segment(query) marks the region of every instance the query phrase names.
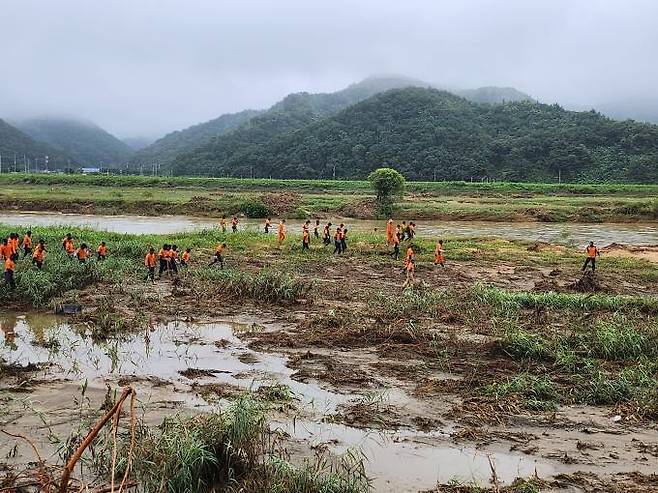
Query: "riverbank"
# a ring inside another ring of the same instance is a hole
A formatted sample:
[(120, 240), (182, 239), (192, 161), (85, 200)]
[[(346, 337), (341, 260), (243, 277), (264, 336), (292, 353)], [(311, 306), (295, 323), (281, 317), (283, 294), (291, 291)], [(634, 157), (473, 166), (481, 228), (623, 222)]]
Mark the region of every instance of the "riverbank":
[[(281, 216), (289, 218), (318, 218), (341, 216), (369, 219), (375, 218), (374, 198), (367, 182), (342, 182), (302, 180), (259, 180), (53, 175), (36, 175), (0, 174), (0, 194), (5, 210), (30, 210), (93, 214), (182, 215), (213, 217), (238, 214), (247, 217)], [(484, 184), (462, 183), (420, 183), (410, 182), (404, 200), (399, 203), (396, 215), (419, 220), (473, 220), (494, 221), (573, 222), (595, 223), (655, 221), (658, 217), (658, 187), (651, 185), (558, 185), (506, 183)]]
[[(267, 411), (267, 437), (277, 436), (277, 454), (304, 471), (304, 460), (321, 452), (330, 465), (352, 456), (350, 481), (328, 491), (360, 492), (369, 490), (359, 474), (367, 475), (376, 491), (468, 491), (470, 487), (488, 488), (493, 468), (504, 491), (561, 491), (576, 484), (582, 492), (606, 491), (620, 484), (640, 490), (651, 486), (655, 448), (658, 444), (655, 352), (658, 345), (658, 266), (639, 257), (601, 254), (596, 275), (581, 275), (582, 251), (569, 246), (483, 238), (445, 238), (447, 268), (432, 265), (434, 241), (424, 237), (415, 242), (417, 257), (416, 288), (402, 291), (402, 263), (389, 257), (381, 234), (353, 233), (347, 254), (339, 257), (313, 240), (310, 251), (301, 251), (299, 235), (294, 229), (281, 247), (272, 236), (247, 232), (224, 235), (218, 230), (167, 235), (129, 235), (56, 227), (35, 229), (34, 237), (44, 237), (52, 247), (43, 272), (37, 273), (25, 259), (18, 262), (17, 293), (0, 289), (0, 300), (13, 317), (3, 317), (2, 373), (3, 427), (26, 434), (46, 451), (54, 434), (65, 444), (70, 430), (83, 430), (111, 391), (129, 384), (136, 389), (145, 426), (154, 426), (171, 415), (196, 416), (197, 429), (185, 424), (192, 436), (204, 430), (207, 414), (226, 409), (225, 423), (233, 422), (236, 403), (248, 395)], [(154, 284), (144, 282), (143, 257), (146, 247), (167, 241), (192, 249), (192, 265), (175, 278), (166, 276)], [(93, 246), (102, 240), (108, 243), (109, 259), (80, 265), (65, 258), (57, 245), (66, 231)], [(65, 319), (43, 319), (48, 308), (59, 303), (80, 303), (84, 312)], [(226, 242), (226, 271), (206, 266), (216, 243)], [(18, 471), (30, 458), (30, 447), (21, 443), (9, 466)], [(138, 462), (133, 478), (146, 482), (145, 462)], [(38, 403), (38, 413), (25, 413), (25, 398)], [(0, 439), (3, 452), (16, 442), (6, 435)], [(244, 488), (249, 476), (240, 475), (235, 486)], [(147, 434), (151, 444), (158, 433), (154, 427)], [(138, 461), (153, 459), (141, 450)], [(130, 437), (124, 427), (119, 437)], [(52, 287), (45, 297), (42, 286)]]

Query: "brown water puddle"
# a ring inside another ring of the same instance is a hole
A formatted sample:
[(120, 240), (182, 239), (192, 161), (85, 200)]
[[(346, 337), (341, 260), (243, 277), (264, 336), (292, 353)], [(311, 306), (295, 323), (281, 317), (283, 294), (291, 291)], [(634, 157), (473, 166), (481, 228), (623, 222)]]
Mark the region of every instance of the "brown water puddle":
[[(53, 316), (26, 314), (0, 315), (0, 359), (16, 367), (36, 364), (39, 368), (21, 385), (8, 388), (6, 379), (0, 386), (0, 399), (4, 400), (4, 412), (0, 417), (0, 427), (30, 435), (40, 449), (55, 454), (56, 448), (49, 438), (58, 433), (66, 436), (80, 419), (82, 403), (96, 410), (104, 398), (106, 384), (116, 385), (126, 381), (134, 382), (147, 422), (156, 423), (162, 416), (176, 412), (203, 412), (215, 406), (195, 394), (195, 386), (207, 384), (226, 385), (255, 390), (264, 385), (281, 384), (288, 386), (294, 395), (296, 420), (279, 413), (271, 425), (288, 433), (290, 446), (299, 445), (308, 451), (323, 443), (332, 454), (342, 454), (349, 450), (360, 450), (367, 460), (367, 472), (374, 480), (376, 491), (415, 491), (434, 487), (437, 481), (459, 480), (486, 483), (490, 476), (489, 457), (494, 463), (502, 483), (537, 472), (542, 475), (552, 475), (557, 469), (550, 461), (493, 447), (482, 449), (456, 446), (450, 439), (453, 428), (449, 425), (428, 433), (413, 429), (377, 430), (324, 422), (341, 406), (359, 400), (362, 396), (334, 391), (314, 382), (295, 381), (285, 356), (252, 351), (239, 336), (252, 328), (251, 323), (220, 322), (201, 324), (173, 322), (151, 331), (97, 344), (79, 327), (73, 327), (65, 320)], [(14, 440), (0, 436), (0, 453), (4, 455), (14, 446)], [(27, 447), (21, 446), (19, 454), (11, 462), (21, 462), (32, 458)], [(405, 401), (405, 393), (397, 392), (391, 398), (396, 401)]]

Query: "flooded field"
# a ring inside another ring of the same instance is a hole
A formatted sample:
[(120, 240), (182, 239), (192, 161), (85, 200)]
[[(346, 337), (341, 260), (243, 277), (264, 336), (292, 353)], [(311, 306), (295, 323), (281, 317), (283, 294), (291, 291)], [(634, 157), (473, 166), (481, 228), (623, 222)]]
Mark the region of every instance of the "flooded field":
[[(418, 221), (417, 233), (422, 237), (492, 237), (565, 244), (584, 245), (591, 240), (603, 246), (613, 243), (632, 245), (658, 244), (658, 223), (603, 223), (599, 224), (520, 222), (457, 221)], [(134, 234), (167, 234), (194, 231), (218, 227), (218, 219), (200, 218), (184, 216), (157, 216), (60, 214), (44, 212), (9, 212), (5, 211), (0, 213), (0, 223), (22, 227), (64, 225), (90, 228), (94, 230)], [(331, 219), (335, 223), (343, 221), (352, 232), (369, 232), (380, 231), (386, 224), (382, 221), (363, 220), (350, 218)], [(262, 230), (262, 220), (241, 219), (241, 227), (253, 231)], [(303, 221), (290, 218), (287, 222), (290, 231), (301, 230)]]
[[(624, 469), (620, 462), (564, 461), (559, 458), (575, 442), (580, 443), (591, 434), (586, 428), (596, 427), (606, 436), (602, 425), (591, 411), (581, 410), (586, 420), (580, 431), (556, 430), (540, 435), (535, 427), (526, 425), (523, 433), (536, 438), (521, 440), (525, 445), (519, 449), (519, 441), (475, 442), (455, 440), (458, 424), (446, 419), (436, 420), (429, 411), (426, 417), (435, 424), (428, 430), (404, 423), (346, 424), (340, 412), (367, 404), (371, 412), (377, 413), (377, 405), (396, 410), (393, 414), (421, 413), (428, 408), (400, 382), (381, 376), (372, 391), (357, 385), (334, 386), (305, 376), (289, 362), (297, 357), (313, 358), (310, 352), (304, 356), (304, 351), (275, 353), (252, 350), (248, 341), (261, 334), (281, 329), (280, 325), (248, 316), (223, 322), (195, 323), (174, 322), (101, 342), (94, 342), (83, 324), (71, 324), (65, 319), (43, 314), (9, 313), (0, 317), (0, 359), (16, 372), (21, 368), (33, 368), (31, 378), (2, 389), (4, 411), (0, 416), (1, 427), (28, 434), (41, 450), (54, 450), (53, 434), (65, 434), (81, 402), (87, 400), (94, 406), (99, 404), (107, 386), (131, 384), (136, 388), (141, 411), (148, 421), (177, 412), (203, 412), (222, 405), (223, 398), (245, 390), (268, 392), (273, 389), (290, 396), (290, 402), (278, 409), (270, 426), (285, 437), (292, 456), (304, 457), (319, 448), (337, 456), (349, 452), (362, 454), (375, 491), (408, 492), (432, 489), (435, 484), (458, 480), (474, 484), (488, 485), (494, 467), (500, 484), (508, 484), (516, 477), (547, 476), (579, 470), (603, 471), (607, 467)], [(352, 363), (356, 369), (373, 362), (373, 354), (359, 350), (323, 353), (340, 365)], [(615, 438), (616, 433), (602, 441), (600, 447), (628, 447), (632, 440), (657, 440), (657, 433), (637, 434)], [(513, 425), (497, 430), (501, 437), (513, 437), (522, 431)], [(4, 455), (15, 443), (8, 437), (0, 437), (0, 450)], [(23, 461), (31, 456), (28, 448), (22, 448), (10, 461)], [(519, 451), (531, 447), (546, 452), (540, 456)], [(650, 472), (652, 466), (636, 462), (633, 466)], [(626, 461), (638, 460), (631, 452)], [(81, 386), (86, 388), (82, 401)]]

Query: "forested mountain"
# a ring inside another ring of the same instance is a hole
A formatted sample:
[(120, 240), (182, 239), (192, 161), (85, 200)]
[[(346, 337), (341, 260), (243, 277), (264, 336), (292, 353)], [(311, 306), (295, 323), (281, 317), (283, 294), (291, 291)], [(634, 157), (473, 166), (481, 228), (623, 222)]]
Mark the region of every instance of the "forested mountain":
[[(392, 89), (427, 84), (411, 79), (396, 77), (379, 77), (366, 79), (337, 92), (312, 94), (304, 92), (291, 94), (285, 98), (232, 132), (214, 137), (206, 143), (175, 158), (173, 169), (174, 174), (187, 174), (186, 165), (189, 156), (197, 156), (193, 161), (225, 161), (255, 147), (266, 145), (272, 138), (297, 130), (376, 94)], [(199, 170), (190, 170), (189, 173), (195, 173)], [(206, 169), (205, 173), (212, 172)]]
[[(61, 152), (45, 144), (36, 141), (24, 133), (0, 119), (0, 154), (2, 157), (2, 163), (3, 171), (10, 170), (25, 170), (25, 164), (29, 159), (31, 168), (34, 169), (35, 163), (35, 159), (39, 161), (35, 164), (42, 169), (45, 165), (45, 156), (48, 156), (49, 163), (49, 167), (54, 168), (64, 168), (68, 162), (68, 156)], [(14, 157), (16, 160), (16, 166), (14, 166)]]
[[(256, 134), (250, 140), (235, 138), (245, 133), (234, 132), (180, 158), (174, 170), (178, 174), (190, 174), (298, 178), (327, 178), (335, 174), (339, 178), (364, 178), (372, 170), (381, 166), (392, 166), (413, 180), (478, 180), (482, 179), (556, 181), (559, 174), (566, 181), (619, 181), (654, 182), (658, 180), (658, 126), (633, 122), (616, 122), (595, 112), (571, 112), (557, 106), (524, 101), (496, 105), (478, 104), (444, 91), (419, 88), (404, 88), (379, 94), (325, 118), (314, 117), (308, 96), (298, 95), (286, 102), (294, 105), (296, 112), (259, 116), (263, 124), (252, 128)], [(279, 120), (273, 127), (288, 131), (256, 131), (268, 127), (268, 118)]]
[(22, 121), (16, 124), (19, 129), (37, 141), (43, 142), (69, 156), (82, 166), (96, 167), (100, 165), (107, 166), (118, 165), (125, 161), (134, 152), (126, 144), (93, 123), (75, 120), (54, 118), (40, 118)]
[(227, 133), (242, 125), (261, 112), (254, 110), (246, 110), (235, 114), (226, 114), (212, 120), (192, 126), (183, 130), (173, 132), (165, 136), (135, 153), (128, 163), (134, 167), (143, 167), (148, 168), (155, 164), (160, 165), (162, 169), (170, 168), (175, 157), (181, 153), (187, 152), (205, 143), (213, 137)]
[(500, 104), (508, 102), (526, 101), (533, 101), (532, 97), (512, 87), (501, 87), (489, 86), (475, 89), (470, 89), (450, 91), (457, 95), (476, 103), (496, 104)]
[(129, 147), (134, 151), (140, 150), (154, 143), (155, 139), (146, 137), (124, 137), (120, 139)]

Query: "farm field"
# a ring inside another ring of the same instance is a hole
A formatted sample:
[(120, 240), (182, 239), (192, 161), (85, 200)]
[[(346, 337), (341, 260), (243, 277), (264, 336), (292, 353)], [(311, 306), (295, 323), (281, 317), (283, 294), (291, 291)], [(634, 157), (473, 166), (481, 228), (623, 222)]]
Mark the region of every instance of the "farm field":
[[(365, 181), (338, 181), (195, 178), (166, 178), (133, 176), (31, 175), (14, 173), (0, 175), (0, 196), (6, 210), (51, 211), (75, 213), (159, 215), (182, 215), (214, 217), (234, 214), (258, 218), (269, 215), (296, 218), (337, 216), (371, 219), (376, 217), (373, 192)], [(397, 215), (418, 219), (559, 222), (630, 222), (655, 221), (658, 216), (658, 185), (562, 185), (511, 183), (409, 182), (404, 200), (398, 204)]]

